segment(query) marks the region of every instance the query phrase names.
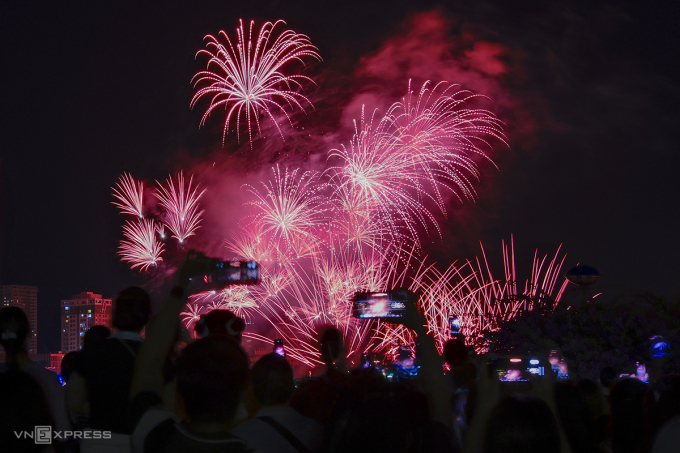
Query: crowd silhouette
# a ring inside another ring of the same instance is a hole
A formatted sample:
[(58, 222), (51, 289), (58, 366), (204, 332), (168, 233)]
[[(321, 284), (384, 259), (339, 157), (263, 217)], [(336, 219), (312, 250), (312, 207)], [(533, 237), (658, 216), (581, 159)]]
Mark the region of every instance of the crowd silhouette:
[[(680, 451), (680, 375), (666, 374), (646, 383), (634, 378), (618, 378), (615, 370), (603, 364), (600, 382), (584, 379), (558, 379), (548, 366), (544, 376), (518, 386), (500, 381), (487, 365), (488, 358), (471, 353), (460, 336), (448, 341), (441, 357), (411, 294), (406, 294), (406, 312), (400, 321), (417, 335), (415, 355), (419, 368), (417, 375), (389, 378), (375, 365), (383, 359), (371, 356), (358, 368), (348, 367), (342, 333), (331, 325), (319, 330), (319, 353), (325, 365), (322, 374), (296, 381), (289, 361), (277, 353), (267, 354), (251, 365), (241, 345), (245, 322), (229, 310), (213, 310), (195, 324), (193, 340), (181, 328), (180, 317), (192, 277), (200, 273), (206, 259), (201, 253), (190, 252), (162, 309), (152, 318), (150, 297), (142, 288), (132, 287), (122, 290), (115, 300), (111, 330), (97, 325), (85, 333), (83, 349), (65, 354), (60, 371), (66, 385), (62, 386), (57, 374), (32, 361), (26, 351), (29, 323), (23, 311), (15, 307), (0, 308), (0, 341), (5, 353), (5, 363), (0, 366), (0, 451), (9, 453), (42, 451), (95, 453), (162, 452), (276, 452), (297, 453), (320, 452), (423, 453), (427, 452), (546, 453), (655, 453)], [(46, 426), (53, 427), (51, 443), (39, 443), (34, 435), (21, 435)]]

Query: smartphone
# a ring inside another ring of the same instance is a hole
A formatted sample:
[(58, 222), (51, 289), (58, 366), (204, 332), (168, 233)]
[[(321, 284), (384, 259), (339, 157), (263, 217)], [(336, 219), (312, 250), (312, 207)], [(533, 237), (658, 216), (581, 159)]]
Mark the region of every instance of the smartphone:
[(406, 307), (406, 298), (409, 295), (402, 291), (395, 291), (393, 292), (372, 292), (356, 293), (354, 297), (353, 308), (353, 316), (361, 319), (382, 318), (380, 319), (399, 318), (403, 317)]
[(453, 315), (449, 315), (449, 324), (451, 337), (459, 334), (460, 332), (460, 323), (459, 318)]
[(281, 355), (279, 356), (285, 357), (284, 339), (277, 339), (275, 340), (274, 341), (274, 351), (275, 353)]
[(489, 370), (496, 374), (501, 382), (523, 382), (528, 381), (534, 376), (545, 376), (545, 366), (539, 358), (528, 356), (504, 356), (491, 358), (488, 362)]
[(220, 290), (231, 285), (255, 285), (261, 283), (261, 271), (259, 263), (252, 261), (222, 261), (217, 259), (213, 259), (208, 266), (209, 272), (203, 274), (192, 279), (191, 286), (192, 292), (198, 292), (214, 290)]
[(651, 344), (650, 350), (651, 354), (651, 357), (656, 358), (664, 357), (670, 355), (670, 345), (664, 341), (662, 336), (654, 336), (650, 338)]
[(569, 378), (568, 366), (564, 358), (559, 351), (555, 350), (551, 350), (550, 354), (548, 359), (553, 371), (558, 379), (564, 380)]

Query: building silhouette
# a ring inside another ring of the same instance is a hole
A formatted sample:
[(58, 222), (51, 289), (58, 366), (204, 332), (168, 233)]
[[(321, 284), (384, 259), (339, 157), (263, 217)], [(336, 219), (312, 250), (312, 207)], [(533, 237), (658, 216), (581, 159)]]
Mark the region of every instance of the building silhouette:
[(80, 350), (83, 345), (83, 336), (87, 330), (95, 325), (102, 325), (111, 328), (112, 306), (112, 300), (103, 298), (101, 294), (95, 294), (91, 292), (82, 292), (69, 299), (61, 301), (61, 352), (66, 353), (76, 350)]

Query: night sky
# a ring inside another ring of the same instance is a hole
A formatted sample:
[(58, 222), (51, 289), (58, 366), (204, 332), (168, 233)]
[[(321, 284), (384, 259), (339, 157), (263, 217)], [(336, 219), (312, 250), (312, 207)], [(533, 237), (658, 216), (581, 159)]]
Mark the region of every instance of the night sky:
[[(471, 2), (390, 1), (294, 2), (252, 0), (247, 2), (156, 2), (157, 7), (136, 2), (3, 2), (0, 8), (2, 78), (0, 138), (0, 283), (39, 286), (39, 350), (43, 352), (59, 349), (59, 301), (87, 289), (110, 297), (126, 286), (147, 282), (116, 256), (123, 219), (112, 204), (111, 188), (125, 170), (150, 183), (180, 169), (192, 172), (209, 188), (222, 167), (224, 183), (206, 202), (205, 236), (194, 245), (214, 255), (243, 199), (243, 194), (229, 195), (273, 163), (313, 166), (327, 150), (349, 139), (351, 119), (361, 102), (389, 104), (405, 92), (408, 80), (447, 80), (492, 98), (484, 105), (504, 120), (510, 148), (498, 143), (488, 153), (498, 168), (482, 162), (476, 203), (449, 200), (448, 219), (441, 219), (443, 239), (431, 230), (427, 247), (431, 260), (443, 264), (475, 258), (482, 240), (492, 267), (502, 270), (501, 241), (513, 234), (519, 277), (527, 279), (534, 252), (553, 255), (559, 245), (567, 256), (562, 272), (580, 262), (596, 267), (604, 276), (596, 289), (609, 296), (649, 291), (668, 298), (680, 294), (679, 179), (678, 133), (680, 81), (677, 23), (680, 18), (680, 3), (659, 2), (653, 7), (637, 2), (524, 2), (519, 6), (501, 1)], [(308, 93), (317, 109), (294, 117), (295, 126), (310, 136), (281, 143), (275, 136), (255, 141), (253, 150), (229, 135), (223, 149), (219, 116), (199, 130), (203, 104), (191, 111), (192, 77), (204, 64), (194, 56), (206, 35), (224, 29), (232, 35), (239, 18), (258, 21), (284, 19), (293, 30), (308, 35), (325, 60), (304, 70), (319, 85)]]

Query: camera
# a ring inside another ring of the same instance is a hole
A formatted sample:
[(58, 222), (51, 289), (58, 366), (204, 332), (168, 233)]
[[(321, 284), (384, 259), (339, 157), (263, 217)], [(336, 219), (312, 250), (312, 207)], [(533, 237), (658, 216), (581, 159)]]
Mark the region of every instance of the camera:
[(390, 291), (388, 292), (370, 292), (356, 293), (354, 297), (353, 306), (353, 316), (362, 319), (371, 319), (376, 318), (380, 319), (399, 318), (403, 317), (406, 307), (408, 293), (404, 291)]
[(500, 382), (524, 382), (528, 381), (534, 376), (545, 376), (545, 365), (541, 359), (531, 356), (501, 356), (489, 359), (488, 364), (490, 372), (497, 374)]
[(449, 315), (449, 322), (450, 332), (451, 336), (455, 336), (459, 334), (460, 332), (460, 323), (459, 318), (454, 315)]
[(284, 345), (284, 340), (282, 339), (278, 339), (274, 340), (274, 352), (279, 355), (283, 357), (287, 356), (286, 355)]
[(261, 271), (259, 263), (252, 261), (224, 261), (214, 258), (208, 258), (204, 266), (204, 270), (201, 274), (194, 276), (191, 280), (190, 289), (192, 293), (220, 290), (230, 285), (258, 285), (261, 281)]

